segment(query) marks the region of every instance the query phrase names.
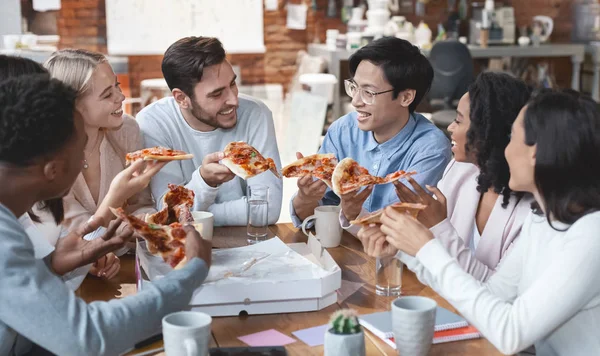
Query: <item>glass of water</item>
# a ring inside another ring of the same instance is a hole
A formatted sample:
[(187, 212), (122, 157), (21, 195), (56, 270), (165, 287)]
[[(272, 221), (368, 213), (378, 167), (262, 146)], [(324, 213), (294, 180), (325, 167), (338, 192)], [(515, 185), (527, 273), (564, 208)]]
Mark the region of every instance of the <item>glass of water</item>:
[(265, 185), (251, 185), (247, 187), (247, 240), (249, 244), (252, 244), (266, 240), (268, 231), (268, 203), (269, 187)]
[(376, 257), (376, 294), (383, 296), (399, 296), (401, 293), (401, 280), (403, 263), (394, 256), (388, 257)]

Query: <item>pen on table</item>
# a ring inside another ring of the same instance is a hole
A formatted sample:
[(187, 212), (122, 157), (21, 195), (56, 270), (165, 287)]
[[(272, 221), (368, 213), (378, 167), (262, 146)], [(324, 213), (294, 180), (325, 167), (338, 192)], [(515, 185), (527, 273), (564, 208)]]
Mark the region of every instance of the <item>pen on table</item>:
[[(120, 354), (122, 355), (126, 354), (135, 350), (138, 349), (148, 346), (158, 341), (162, 340), (163, 336), (161, 332), (160, 334), (155, 335), (148, 338), (137, 343), (131, 348), (127, 350)], [(137, 354), (140, 355), (145, 355), (148, 353), (143, 353), (141, 354)], [(161, 351), (156, 349), (154, 352)]]

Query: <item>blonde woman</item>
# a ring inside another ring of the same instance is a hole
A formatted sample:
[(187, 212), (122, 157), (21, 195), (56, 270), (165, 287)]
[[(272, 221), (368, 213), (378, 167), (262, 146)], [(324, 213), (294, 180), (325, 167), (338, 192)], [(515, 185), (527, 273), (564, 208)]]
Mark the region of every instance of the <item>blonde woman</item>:
[[(83, 224), (93, 216), (102, 221), (105, 226), (114, 218), (108, 207), (122, 207), (130, 214), (141, 215), (154, 212), (154, 204), (148, 187), (149, 179), (165, 165), (154, 162), (147, 164), (140, 161), (125, 169), (125, 154), (142, 148), (142, 140), (138, 125), (132, 117), (123, 114), (122, 105), (124, 98), (115, 74), (104, 55), (84, 50), (66, 49), (55, 52), (44, 65), (53, 77), (58, 79), (77, 91), (76, 109), (83, 116), (87, 142), (84, 152), (83, 170), (76, 180), (71, 191), (64, 199), (64, 216), (63, 227), (70, 231)], [(104, 259), (100, 259), (93, 267), (91, 273), (101, 277), (110, 278), (119, 271), (119, 258), (109, 253)]]

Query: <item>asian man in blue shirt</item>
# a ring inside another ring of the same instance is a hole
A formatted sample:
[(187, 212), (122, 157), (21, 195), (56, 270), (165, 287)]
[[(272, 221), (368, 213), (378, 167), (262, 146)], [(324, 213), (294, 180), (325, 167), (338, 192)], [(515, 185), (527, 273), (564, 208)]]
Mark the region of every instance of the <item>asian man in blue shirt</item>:
[[(344, 81), (346, 92), (352, 99), (352, 104), (356, 110), (336, 120), (329, 128), (319, 153), (334, 153), (339, 160), (350, 157), (369, 170), (371, 175), (382, 176), (400, 170), (418, 172), (413, 178), (421, 185), (436, 185), (451, 157), (450, 143), (444, 133), (422, 115), (415, 113), (415, 109), (429, 90), (433, 79), (434, 73), (430, 63), (417, 47), (402, 39), (385, 37), (363, 47), (350, 57), (349, 64), (351, 78)], [(304, 177), (298, 180), (298, 191), (290, 203), (290, 211), (294, 225), (299, 226), (305, 218), (313, 214), (315, 207), (322, 205), (342, 205), (341, 221), (354, 220), (361, 212), (372, 212), (398, 200), (393, 184), (373, 186), (339, 197), (320, 180), (314, 180), (310, 177)]]

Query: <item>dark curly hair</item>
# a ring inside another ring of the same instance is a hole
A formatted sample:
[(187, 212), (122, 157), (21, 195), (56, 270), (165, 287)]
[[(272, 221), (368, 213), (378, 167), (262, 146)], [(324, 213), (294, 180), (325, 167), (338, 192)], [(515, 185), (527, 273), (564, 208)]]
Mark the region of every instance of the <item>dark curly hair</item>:
[[(75, 129), (74, 123), (75, 91), (58, 80), (52, 79), (46, 74), (34, 74), (13, 77), (0, 82), (0, 162), (4, 162), (18, 166), (24, 166), (31, 164), (34, 160), (57, 151), (74, 135)], [(61, 199), (44, 201), (41, 208), (49, 210), (58, 224), (62, 219), (64, 211)], [(38, 216), (31, 214), (32, 219), (39, 222)]]
[(75, 91), (58, 80), (52, 79), (46, 74), (36, 74), (13, 77), (0, 82), (0, 161), (18, 166), (27, 166), (38, 158), (58, 150), (71, 138), (75, 131), (74, 121)]
[(524, 82), (505, 73), (484, 72), (479, 75), (475, 82), (471, 84), (468, 91), (470, 100), (470, 125), (467, 135), (466, 150), (475, 154), (477, 166), (481, 169), (477, 180), (478, 184), (477, 189), (480, 193), (485, 193), (491, 186), (496, 193), (503, 195), (503, 208), (507, 206), (512, 192), (508, 185), (510, 174), (508, 164), (504, 155), (504, 151), (510, 140), (510, 134), (512, 125), (520, 111), (530, 98), (531, 90)]
[[(0, 82), (9, 78), (17, 77), (30, 74), (46, 74), (49, 72), (39, 63), (27, 58), (14, 56), (0, 55)], [(56, 198), (47, 200), (38, 203), (38, 208), (49, 212), (53, 217), (56, 224), (60, 224), (64, 217), (64, 207), (62, 198)], [(41, 220), (31, 209), (29, 212), (30, 218), (34, 221), (39, 223)]]

